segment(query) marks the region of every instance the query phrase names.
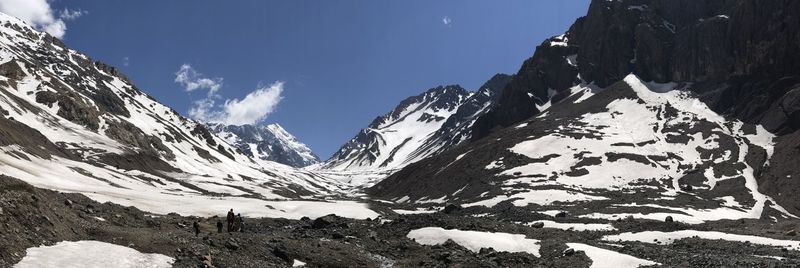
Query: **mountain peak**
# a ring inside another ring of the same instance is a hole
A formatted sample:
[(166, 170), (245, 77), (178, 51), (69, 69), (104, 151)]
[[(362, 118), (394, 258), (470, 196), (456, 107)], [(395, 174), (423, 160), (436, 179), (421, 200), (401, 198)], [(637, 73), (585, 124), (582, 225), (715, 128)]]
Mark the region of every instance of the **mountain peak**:
[(230, 144), (235, 146), (245, 154), (259, 160), (276, 162), (295, 167), (302, 167), (314, 164), (319, 162), (319, 158), (314, 154), (312, 150), (277, 123), (259, 126), (251, 125), (243, 125), (239, 126), (215, 124), (210, 125), (213, 131), (223, 138)]

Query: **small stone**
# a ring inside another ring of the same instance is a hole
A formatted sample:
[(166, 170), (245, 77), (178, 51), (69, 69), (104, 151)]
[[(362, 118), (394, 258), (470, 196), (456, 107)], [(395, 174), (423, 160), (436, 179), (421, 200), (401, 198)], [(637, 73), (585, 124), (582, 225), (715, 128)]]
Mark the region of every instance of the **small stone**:
[(672, 216), (667, 216), (665, 220), (665, 222), (670, 223), (674, 222), (674, 220)]
[(64, 204), (67, 206), (71, 207), (73, 203), (71, 200), (67, 199), (65, 199)]
[(225, 247), (231, 250), (238, 250), (240, 247), (241, 246), (237, 243), (233, 241), (230, 240), (226, 242)]
[(567, 249), (563, 252), (564, 257), (565, 256), (571, 256), (575, 254), (575, 250), (571, 248), (569, 248)]
[(784, 234), (787, 236), (796, 236), (797, 234), (796, 230), (793, 229), (788, 231)]
[(562, 212), (558, 212), (555, 216), (557, 218), (566, 218), (567, 216), (567, 212), (561, 211)]
[(542, 222), (536, 222), (532, 224), (533, 229), (534, 228), (538, 228), (536, 229), (542, 228), (544, 227), (544, 223)]

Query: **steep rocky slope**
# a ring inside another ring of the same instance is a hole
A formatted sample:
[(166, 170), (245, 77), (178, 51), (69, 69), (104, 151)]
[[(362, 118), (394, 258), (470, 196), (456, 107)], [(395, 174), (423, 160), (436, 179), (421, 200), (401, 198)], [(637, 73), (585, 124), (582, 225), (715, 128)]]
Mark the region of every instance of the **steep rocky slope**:
[(410, 165), (369, 190), (373, 196), (400, 201), (438, 200), (473, 205), (492, 206), (507, 203), (540, 211), (566, 210), (580, 217), (603, 218), (632, 216), (637, 218), (662, 219), (668, 215), (677, 220), (694, 223), (725, 218), (789, 219), (800, 213), (800, 202), (789, 197), (798, 186), (796, 108), (798, 38), (800, 5), (791, 1), (598, 1), (592, 1), (587, 16), (578, 19), (566, 34), (546, 40), (505, 87), (496, 105), (476, 122), (473, 130), (475, 142)]
[(177, 112), (157, 102), (140, 90), (116, 69), (67, 48), (57, 39), (45, 33), (38, 32), (18, 19), (0, 13), (0, 142), (0, 173), (11, 175), (37, 186), (61, 191), (85, 193), (96, 200), (111, 201), (147, 209), (201, 213), (225, 202), (224, 197), (258, 203), (266, 199), (281, 199), (333, 194), (340, 191), (340, 184), (312, 173), (265, 161), (258, 163), (210, 132), (206, 126), (180, 116)]
[(260, 125), (244, 125), (238, 126), (232, 125), (210, 124), (209, 127), (212, 132), (224, 139), (227, 143), (232, 145), (239, 149), (242, 153), (256, 160), (276, 162), (294, 167), (303, 167), (318, 163), (319, 159), (313, 152), (313, 151), (278, 124)]
[(470, 92), (457, 85), (433, 88), (420, 95), (407, 98), (392, 111), (375, 119), (367, 128), (363, 129), (330, 158), (318, 167), (324, 170), (346, 170), (350, 171), (367, 170), (393, 170), (427, 157), (447, 150), (470, 138), (472, 125), (478, 117), (484, 114), (497, 98), (499, 90), (503, 88), (511, 78), (507, 75), (497, 74), (484, 84), (475, 92)]

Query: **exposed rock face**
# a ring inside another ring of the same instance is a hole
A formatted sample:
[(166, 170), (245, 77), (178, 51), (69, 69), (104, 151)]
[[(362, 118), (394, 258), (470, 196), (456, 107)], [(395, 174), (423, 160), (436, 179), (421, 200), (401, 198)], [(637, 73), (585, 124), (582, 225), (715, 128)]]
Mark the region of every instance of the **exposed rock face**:
[[(538, 47), (533, 57), (527, 60), (506, 89), (496, 107), (476, 124), (475, 131), (483, 136), (496, 126), (508, 126), (540, 112), (533, 105), (547, 102), (553, 94), (547, 94), (548, 88), (560, 92), (582, 81), (605, 87), (632, 73), (647, 81), (705, 83), (695, 90), (711, 90), (708, 103), (719, 112), (731, 114), (747, 122), (760, 123), (771, 104), (788, 92), (786, 87), (770, 91), (760, 87), (752, 88), (749, 83), (766, 83), (798, 74), (800, 43), (800, 20), (796, 15), (800, 10), (800, 3), (789, 1), (734, 1), (712, 0), (697, 1), (639, 0), (619, 1), (593, 1), (586, 16), (578, 19), (565, 35), (548, 40)], [(752, 103), (753, 96), (764, 103)]]
[(244, 125), (240, 126), (212, 124), (208, 126), (218, 135), (224, 139), (230, 144), (235, 146), (243, 153), (255, 159), (280, 163), (295, 167), (303, 167), (318, 163), (319, 159), (313, 152), (313, 151), (278, 124), (272, 124), (263, 126), (249, 125)]

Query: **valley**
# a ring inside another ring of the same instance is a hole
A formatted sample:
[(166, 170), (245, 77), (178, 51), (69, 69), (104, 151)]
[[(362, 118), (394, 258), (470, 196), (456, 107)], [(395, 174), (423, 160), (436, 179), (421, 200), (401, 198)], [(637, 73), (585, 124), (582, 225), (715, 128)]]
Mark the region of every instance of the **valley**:
[[(435, 86), (407, 98), (353, 134), (329, 159), (321, 159), (304, 143), (277, 123), (230, 125), (194, 120), (157, 101), (115, 68), (67, 47), (62, 41), (10, 15), (0, 13), (0, 227), (0, 267), (34, 267), (69, 261), (75, 268), (92, 261), (66, 251), (107, 250), (160, 267), (792, 267), (800, 266), (800, 201), (795, 197), (800, 185), (800, 120), (800, 58), (800, 4), (791, 1), (593, 0), (585, 17), (581, 17), (563, 34), (544, 40), (514, 75), (496, 74), (475, 90), (456, 85)], [(216, 232), (229, 208), (244, 216), (243, 232)]]

